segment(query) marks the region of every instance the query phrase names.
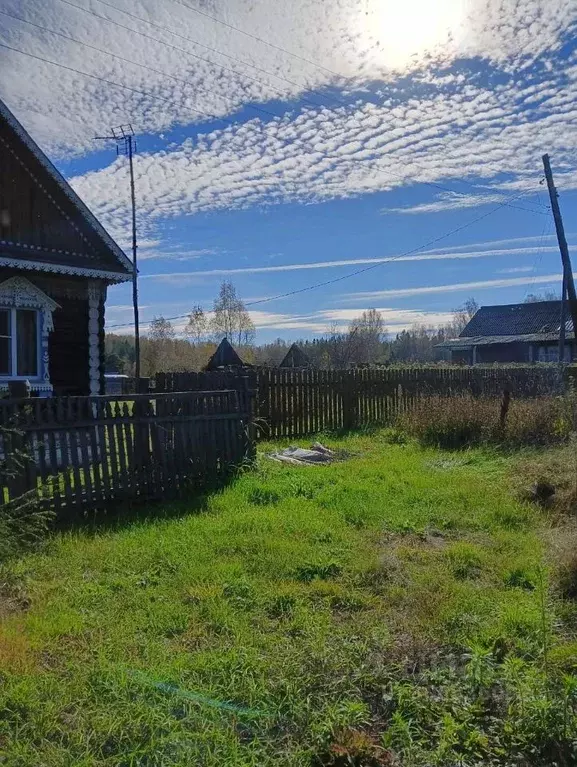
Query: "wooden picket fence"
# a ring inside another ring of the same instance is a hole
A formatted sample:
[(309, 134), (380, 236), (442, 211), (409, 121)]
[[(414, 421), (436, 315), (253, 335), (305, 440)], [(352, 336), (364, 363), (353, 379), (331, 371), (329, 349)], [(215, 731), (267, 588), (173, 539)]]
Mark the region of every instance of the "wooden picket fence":
[(271, 439), (304, 436), (331, 430), (358, 428), (365, 425), (391, 425), (399, 415), (413, 407), (422, 397), (434, 395), (453, 396), (467, 392), (477, 396), (501, 397), (506, 389), (514, 397), (535, 397), (559, 392), (565, 384), (560, 379), (558, 366), (461, 367), (421, 367), (332, 370), (257, 369), (244, 372), (180, 373), (160, 373), (155, 376), (155, 390), (160, 392), (228, 388), (239, 390), (256, 389), (255, 414), (260, 438)]
[(4, 466), (0, 483), (0, 506), (34, 495), (39, 507), (52, 509), (61, 515), (69, 515), (82, 508), (100, 508), (118, 501), (163, 499), (177, 497), (187, 490), (217, 478), (255, 456), (252, 416), (252, 393), (245, 389), (144, 395), (0, 400), (0, 463)]

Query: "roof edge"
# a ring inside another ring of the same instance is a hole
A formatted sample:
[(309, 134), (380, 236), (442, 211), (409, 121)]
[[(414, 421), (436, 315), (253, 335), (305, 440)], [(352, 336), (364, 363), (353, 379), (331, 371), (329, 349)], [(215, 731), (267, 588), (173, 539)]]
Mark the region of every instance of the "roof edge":
[(64, 193), (76, 207), (86, 222), (103, 241), (106, 246), (113, 254), (127, 272), (132, 275), (133, 267), (132, 263), (79, 196), (64, 177), (57, 169), (28, 133), (4, 102), (0, 98), (0, 114), (4, 117), (21, 140), (33, 154), (40, 163), (62, 189)]
[(71, 266), (10, 258), (0, 256), (0, 267), (14, 268), (20, 270), (36, 271), (54, 273), (75, 276), (83, 276), (97, 278), (113, 283), (129, 282), (132, 278), (132, 275), (125, 272), (119, 272), (88, 268)]

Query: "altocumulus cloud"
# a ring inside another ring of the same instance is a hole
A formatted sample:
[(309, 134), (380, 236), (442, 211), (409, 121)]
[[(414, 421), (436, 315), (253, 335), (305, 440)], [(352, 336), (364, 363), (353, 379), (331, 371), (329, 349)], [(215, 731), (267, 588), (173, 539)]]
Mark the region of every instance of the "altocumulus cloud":
[[(577, 63), (573, 54), (558, 62), (558, 52), (576, 16), (573, 0), (519, 0), (515, 4), (489, 0), (387, 3), (377, 0), (296, 1), (288, 3), (230, 1), (226, 6), (226, 21), (298, 54), (294, 57), (221, 25), (173, 0), (160, 2), (32, 0), (25, 8), (18, 0), (5, 0), (3, 10), (38, 24), (43, 30), (3, 16), (0, 42), (123, 85), (124, 89), (1, 48), (0, 91), (40, 143), (60, 157), (93, 151), (93, 136), (130, 117), (141, 133), (158, 134), (178, 125), (191, 136), (161, 150), (138, 155), (136, 169), (142, 216), (150, 221), (202, 211), (293, 201), (313, 202), (391, 189), (404, 184), (468, 177), (487, 180), (488, 187), (460, 200), (445, 193), (422, 211), (478, 205), (500, 199), (504, 191), (529, 189), (536, 181), (535, 159), (545, 148), (554, 153), (560, 168), (572, 158), (571, 136), (577, 127)], [(120, 159), (102, 170), (73, 178), (75, 188), (115, 234), (126, 224), (126, 168)], [(277, 117), (263, 116), (234, 121), (232, 126), (198, 132), (194, 125), (207, 120), (201, 113), (229, 117), (245, 106), (274, 101)], [(577, 187), (577, 173), (568, 173), (558, 179), (566, 187)], [(53, 29), (94, 48), (49, 33)], [(281, 104), (304, 98), (299, 109)], [(490, 71), (498, 72), (497, 84), (491, 84)], [(138, 63), (153, 66), (156, 72), (139, 68)], [(368, 94), (362, 88), (381, 83)], [(482, 56), (475, 71), (470, 62)]]

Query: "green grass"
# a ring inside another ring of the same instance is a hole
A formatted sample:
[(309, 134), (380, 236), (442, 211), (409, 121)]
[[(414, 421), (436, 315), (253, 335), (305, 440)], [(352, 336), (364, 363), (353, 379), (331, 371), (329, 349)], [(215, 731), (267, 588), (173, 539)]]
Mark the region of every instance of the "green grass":
[(388, 442), (385, 431), (332, 441), (354, 454), (351, 460), (328, 467), (291, 468), (261, 459), (257, 468), (201, 502), (165, 507), (164, 517), (154, 516), (58, 535), (44, 552), (15, 560), (4, 567), (0, 598), (0, 764), (11, 766), (172, 765), (235, 766), (394, 765), (571, 765), (577, 758), (575, 611), (551, 590), (542, 539), (544, 520), (538, 507), (517, 504), (508, 487), (509, 460), (486, 452), (448, 453)]

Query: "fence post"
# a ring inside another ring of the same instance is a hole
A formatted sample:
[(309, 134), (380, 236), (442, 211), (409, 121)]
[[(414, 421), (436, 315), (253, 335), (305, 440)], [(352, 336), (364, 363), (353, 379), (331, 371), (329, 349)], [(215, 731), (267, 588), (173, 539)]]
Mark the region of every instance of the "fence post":
[[(246, 425), (246, 430), (248, 443), (247, 448), (247, 457), (252, 463), (256, 458), (256, 439), (255, 416), (255, 403), (258, 396), (258, 389), (251, 388), (251, 380), (249, 376), (243, 376), (242, 380), (244, 391), (244, 396), (246, 403), (248, 418)], [(255, 379), (255, 385), (258, 386), (258, 381)]]
[(341, 371), (343, 387), (342, 385), (343, 430), (349, 430), (355, 428), (357, 419), (355, 396), (356, 392), (355, 370)]
[(506, 389), (503, 392), (503, 396), (500, 411), (500, 418), (499, 422), (501, 431), (504, 431), (510, 403), (510, 391)]

